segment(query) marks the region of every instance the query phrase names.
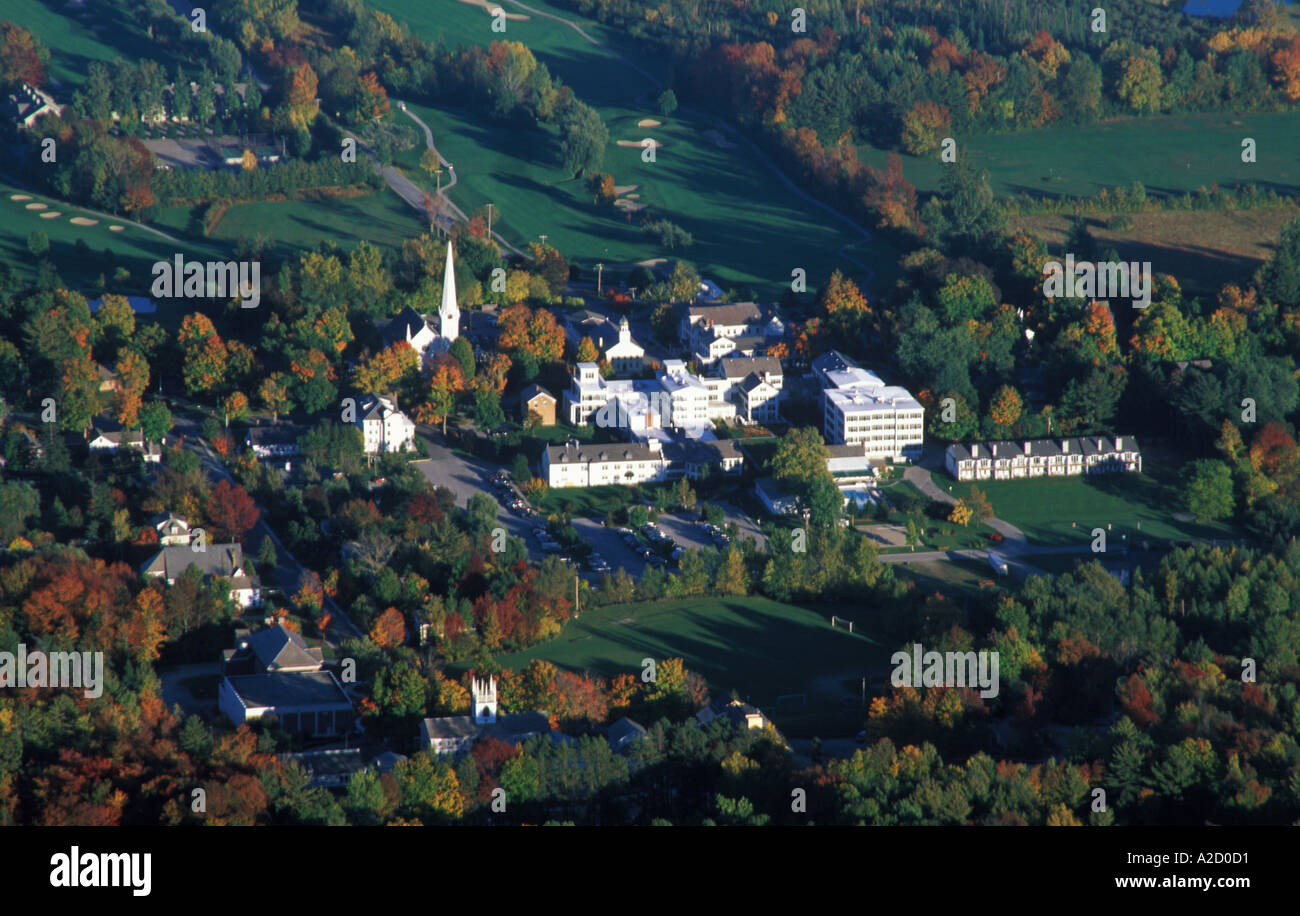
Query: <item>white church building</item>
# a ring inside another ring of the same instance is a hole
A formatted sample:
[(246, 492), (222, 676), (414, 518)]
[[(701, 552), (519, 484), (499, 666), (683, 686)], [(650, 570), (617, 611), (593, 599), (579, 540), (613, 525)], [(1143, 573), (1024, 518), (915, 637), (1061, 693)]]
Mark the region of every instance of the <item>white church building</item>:
[(471, 687), (472, 715), (429, 718), (422, 720), (420, 727), (420, 745), (439, 755), (458, 754), (470, 749), (478, 738), (492, 737), (510, 744), (517, 744), (534, 735), (550, 733), (549, 717), (544, 712), (498, 714), (497, 679), (493, 676), (485, 680), (473, 679)]
[(403, 340), (419, 354), (422, 365), (446, 351), (459, 335), (460, 312), (458, 307), (454, 271), (453, 246), (449, 239), (447, 246), (442, 292), (436, 331), (427, 318), (408, 305), (386, 324), (383, 331), (383, 343), (386, 348)]

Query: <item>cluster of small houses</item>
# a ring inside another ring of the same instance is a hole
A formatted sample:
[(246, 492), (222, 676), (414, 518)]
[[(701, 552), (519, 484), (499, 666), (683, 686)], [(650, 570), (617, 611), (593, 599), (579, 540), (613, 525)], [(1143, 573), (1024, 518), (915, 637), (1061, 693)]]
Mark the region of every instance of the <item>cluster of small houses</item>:
[[(217, 708), (236, 725), (263, 719), (310, 742), (333, 744), (360, 733), (351, 693), (331, 670), (320, 648), (310, 647), (299, 633), (278, 622), (256, 632), (237, 630), (235, 647), (223, 651)], [(515, 745), (535, 735), (549, 735), (555, 742), (568, 743), (577, 739), (557, 729), (546, 712), (500, 713), (496, 677), (471, 681), (471, 714), (422, 719), (415, 747), (442, 756), (460, 755), (470, 750), (476, 741), (489, 737)], [(368, 766), (384, 772), (405, 757), (393, 751), (382, 753), (366, 763), (359, 748), (329, 746), (290, 755), (311, 772), (313, 785), (342, 788), (353, 773)], [(731, 696), (713, 702), (698, 711), (695, 719), (701, 726), (721, 717), (741, 727), (762, 729), (771, 723), (762, 711)], [(605, 736), (614, 752), (623, 753), (647, 731), (643, 725), (624, 716), (605, 728)]]

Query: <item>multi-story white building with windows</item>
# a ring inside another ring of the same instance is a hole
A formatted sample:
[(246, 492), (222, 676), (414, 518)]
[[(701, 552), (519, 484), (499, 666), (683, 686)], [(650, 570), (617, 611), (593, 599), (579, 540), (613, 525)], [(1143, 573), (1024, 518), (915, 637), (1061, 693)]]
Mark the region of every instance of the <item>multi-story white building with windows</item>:
[(766, 313), (753, 302), (722, 305), (690, 305), (684, 312), (679, 329), (679, 337), (689, 348), (694, 358), (704, 364), (710, 364), (729, 355), (761, 355), (768, 342), (784, 337), (786, 329), (779, 316), (774, 313)]
[(548, 446), (542, 456), (542, 471), (551, 487), (582, 487), (615, 484), (628, 485), (667, 479), (669, 466), (659, 441), (653, 438), (643, 443), (639, 442), (595, 444), (580, 444), (575, 440), (569, 440), (564, 446)]
[(735, 415), (738, 420), (749, 423), (769, 423), (778, 420), (784, 378), (780, 360), (774, 357), (725, 357), (714, 363), (714, 374), (703, 379), (714, 402), (729, 402), (735, 405)]
[(924, 408), (905, 388), (887, 385), (875, 374), (863, 369), (851, 360), (833, 350), (816, 358), (812, 365), (813, 373), (823, 384), (824, 437), (831, 443), (864, 446), (867, 458), (886, 460), (916, 460), (922, 453), (924, 434)]
[(397, 409), (393, 399), (373, 394), (368, 394), (358, 398), (356, 425), (362, 429), (365, 453), (372, 454), (409, 450), (414, 447), (414, 424), (407, 416)]
[(718, 397), (706, 381), (690, 373), (682, 360), (666, 360), (662, 371), (654, 380), (602, 379), (596, 363), (579, 363), (573, 373), (570, 387), (564, 394), (566, 412), (571, 424), (591, 423), (599, 426), (635, 429), (649, 429), (667, 427), (695, 428), (708, 426), (713, 419), (731, 419), (737, 414), (735, 402)]

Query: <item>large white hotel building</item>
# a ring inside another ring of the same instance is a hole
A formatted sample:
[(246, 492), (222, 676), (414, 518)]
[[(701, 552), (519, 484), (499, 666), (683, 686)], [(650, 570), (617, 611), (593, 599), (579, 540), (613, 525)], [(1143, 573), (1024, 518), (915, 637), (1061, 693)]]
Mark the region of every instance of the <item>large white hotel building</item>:
[(924, 408), (905, 388), (887, 385), (875, 374), (862, 368), (838, 351), (829, 351), (812, 360), (812, 371), (822, 386), (824, 436), (827, 442), (852, 445), (865, 445), (867, 458), (898, 461), (912, 461), (921, 457), (924, 433)]

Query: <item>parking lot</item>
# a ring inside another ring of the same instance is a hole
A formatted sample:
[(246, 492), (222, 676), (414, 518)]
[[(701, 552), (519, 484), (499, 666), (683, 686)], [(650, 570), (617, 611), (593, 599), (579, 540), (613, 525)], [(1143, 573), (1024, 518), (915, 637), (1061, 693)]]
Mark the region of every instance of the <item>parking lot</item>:
[(502, 503), (497, 492), (488, 482), (488, 477), (497, 469), (488, 463), (463, 458), (445, 447), (434, 443), (428, 437), (422, 437), (431, 458), (414, 462), (434, 487), (444, 486), (455, 494), (457, 506), (464, 507), (475, 493), (481, 493), (492, 499), (497, 508), (497, 519), (510, 535), (521, 538), (528, 547), (530, 559), (539, 562), (546, 555), (533, 533), (533, 521), (510, 511)]
[(625, 543), (617, 530), (605, 527), (598, 521), (582, 518), (575, 518), (572, 523), (584, 541), (592, 545), (595, 551), (603, 557), (614, 572), (621, 567), (635, 579), (639, 579), (645, 572), (646, 562)]

